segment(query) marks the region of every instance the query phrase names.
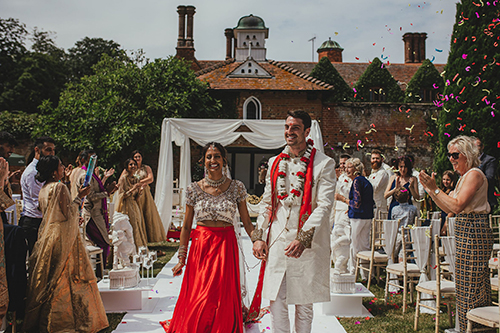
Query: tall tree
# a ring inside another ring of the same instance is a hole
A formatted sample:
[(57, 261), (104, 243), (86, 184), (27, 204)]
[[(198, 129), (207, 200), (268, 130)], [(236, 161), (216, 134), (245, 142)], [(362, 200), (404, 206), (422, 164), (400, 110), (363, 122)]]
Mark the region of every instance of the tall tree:
[(197, 79), (187, 63), (176, 58), (158, 59), (141, 67), (135, 62), (118, 60), (105, 55), (102, 60), (94, 67), (96, 74), (83, 77), (80, 81), (70, 83), (61, 96), (58, 106), (54, 108), (48, 101), (42, 105), (43, 118), (34, 135), (45, 133), (51, 135), (68, 152), (77, 152), (85, 148), (91, 147), (97, 150), (101, 161), (105, 163), (117, 163), (124, 160), (132, 149), (140, 147), (147, 153), (156, 153), (159, 147), (162, 120), (167, 117), (198, 117), (209, 118), (226, 117), (220, 110), (220, 103), (209, 96), (206, 84)]
[(429, 101), (437, 99), (436, 96), (442, 94), (444, 90), (444, 81), (440, 74), (429, 59), (426, 59), (419, 68), (410, 81), (405, 92), (405, 103), (417, 103), (427, 101), (425, 95), (431, 95), (431, 99)]
[(102, 38), (92, 38), (86, 37), (75, 43), (74, 47), (68, 49), (68, 64), (72, 79), (73, 80), (80, 78), (86, 75), (91, 75), (94, 73), (93, 68), (101, 59), (102, 55), (105, 54), (120, 61), (125, 61), (129, 60), (125, 51), (121, 48), (119, 44), (111, 40), (106, 40)]
[(353, 91), (338, 72), (331, 62), (327, 57), (323, 57), (313, 69), (309, 75), (326, 83), (334, 86), (329, 99), (328, 97), (328, 102), (336, 102), (351, 101), (352, 99)]
[(441, 100), (443, 107), (438, 120), (439, 132), (439, 149), (436, 155), (435, 166), (439, 173), (452, 167), (446, 157), (448, 141), (461, 134), (477, 136), (481, 139), (485, 146), (485, 152), (496, 157), (500, 157), (500, 152), (497, 148), (498, 136), (498, 131), (500, 127), (500, 80), (500, 39), (500, 5), (496, 2), (481, 2), (477, 3), (463, 0), (457, 4), (456, 20), (454, 25), (449, 56), (444, 75), (445, 83), (445, 89)]
[(376, 57), (361, 76), (354, 86), (355, 94), (355, 100), (359, 100), (367, 102), (372, 101), (403, 102), (404, 94), (393, 77), (382, 62)]

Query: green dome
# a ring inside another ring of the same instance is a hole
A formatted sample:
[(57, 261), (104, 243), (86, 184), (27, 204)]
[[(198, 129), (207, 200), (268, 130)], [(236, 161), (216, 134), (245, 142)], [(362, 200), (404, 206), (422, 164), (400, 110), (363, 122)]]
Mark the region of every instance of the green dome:
[(253, 16), (253, 14), (248, 15), (250, 16), (245, 16), (240, 18), (237, 27), (234, 29), (240, 30), (245, 29), (256, 29), (267, 30), (264, 23), (263, 19), (257, 16)]
[(330, 37), (329, 40), (322, 43), (320, 47), (318, 48), (318, 52), (320, 51), (332, 49), (338, 49), (343, 50), (343, 49), (338, 42), (330, 40), (332, 39)]

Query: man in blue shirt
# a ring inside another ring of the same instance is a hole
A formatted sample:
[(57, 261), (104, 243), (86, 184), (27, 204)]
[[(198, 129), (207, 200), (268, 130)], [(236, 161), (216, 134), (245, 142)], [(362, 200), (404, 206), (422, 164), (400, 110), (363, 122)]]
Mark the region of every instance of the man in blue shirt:
[(23, 197), (23, 211), (20, 219), (19, 224), (24, 230), (28, 244), (29, 253), (31, 254), (33, 248), (38, 236), (38, 231), (42, 218), (42, 213), (39, 208), (38, 201), (39, 193), (44, 183), (38, 182), (35, 178), (37, 171), (36, 167), (40, 158), (43, 156), (55, 155), (55, 140), (47, 136), (43, 136), (35, 140), (34, 154), (34, 158), (31, 163), (27, 166), (21, 177), (21, 186)]

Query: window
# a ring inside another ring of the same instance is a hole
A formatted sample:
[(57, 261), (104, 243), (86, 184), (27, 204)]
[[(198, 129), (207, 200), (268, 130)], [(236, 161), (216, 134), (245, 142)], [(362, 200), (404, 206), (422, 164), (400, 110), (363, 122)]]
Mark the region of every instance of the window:
[(385, 102), (386, 100), (386, 94), (383, 88), (378, 87), (374, 87), (369, 89), (369, 101), (374, 102)]
[(261, 119), (261, 106), (260, 101), (256, 98), (252, 96), (248, 98), (245, 102), (243, 106), (243, 119), (254, 119), (258, 120)]
[(428, 89), (423, 89), (421, 90), (420, 91), (420, 101), (423, 102), (431, 103), (435, 98), (435, 96), (432, 90)]

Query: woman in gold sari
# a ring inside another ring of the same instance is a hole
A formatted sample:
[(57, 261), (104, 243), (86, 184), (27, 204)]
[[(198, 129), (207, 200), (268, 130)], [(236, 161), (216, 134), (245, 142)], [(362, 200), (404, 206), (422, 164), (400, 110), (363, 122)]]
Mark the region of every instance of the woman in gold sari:
[(39, 205), (43, 213), (43, 219), (40, 226), (39, 237), (29, 261), (29, 276), (27, 298), (27, 307), (24, 322), (24, 332), (97, 332), (108, 326), (106, 314), (97, 286), (97, 282), (79, 230), (79, 222), (78, 209), (82, 199), (89, 193), (89, 187), (79, 189), (78, 194), (72, 202), (69, 190), (60, 180), (64, 175), (64, 166), (56, 155), (41, 158), (37, 166), (38, 173), (36, 179), (41, 182), (46, 182), (39, 193)]
[(146, 230), (142, 214), (138, 203), (144, 195), (143, 193), (142, 186), (135, 174), (137, 170), (137, 163), (132, 159), (130, 158), (125, 161), (124, 166), (125, 169), (120, 178), (118, 183), (119, 189), (119, 198), (117, 207), (117, 211), (122, 213), (128, 215), (130, 224), (132, 225), (135, 245), (137, 249), (142, 246), (147, 246), (148, 240), (146, 234)]
[(139, 199), (138, 203), (143, 217), (146, 229), (147, 237), (148, 242), (158, 242), (166, 240), (166, 234), (156, 206), (152, 196), (149, 184), (150, 184), (154, 181), (154, 177), (151, 168), (147, 165), (142, 164), (143, 156), (141, 152), (137, 150), (132, 152), (131, 157), (137, 162), (137, 170), (135, 174), (141, 184), (143, 190), (143, 194)]

